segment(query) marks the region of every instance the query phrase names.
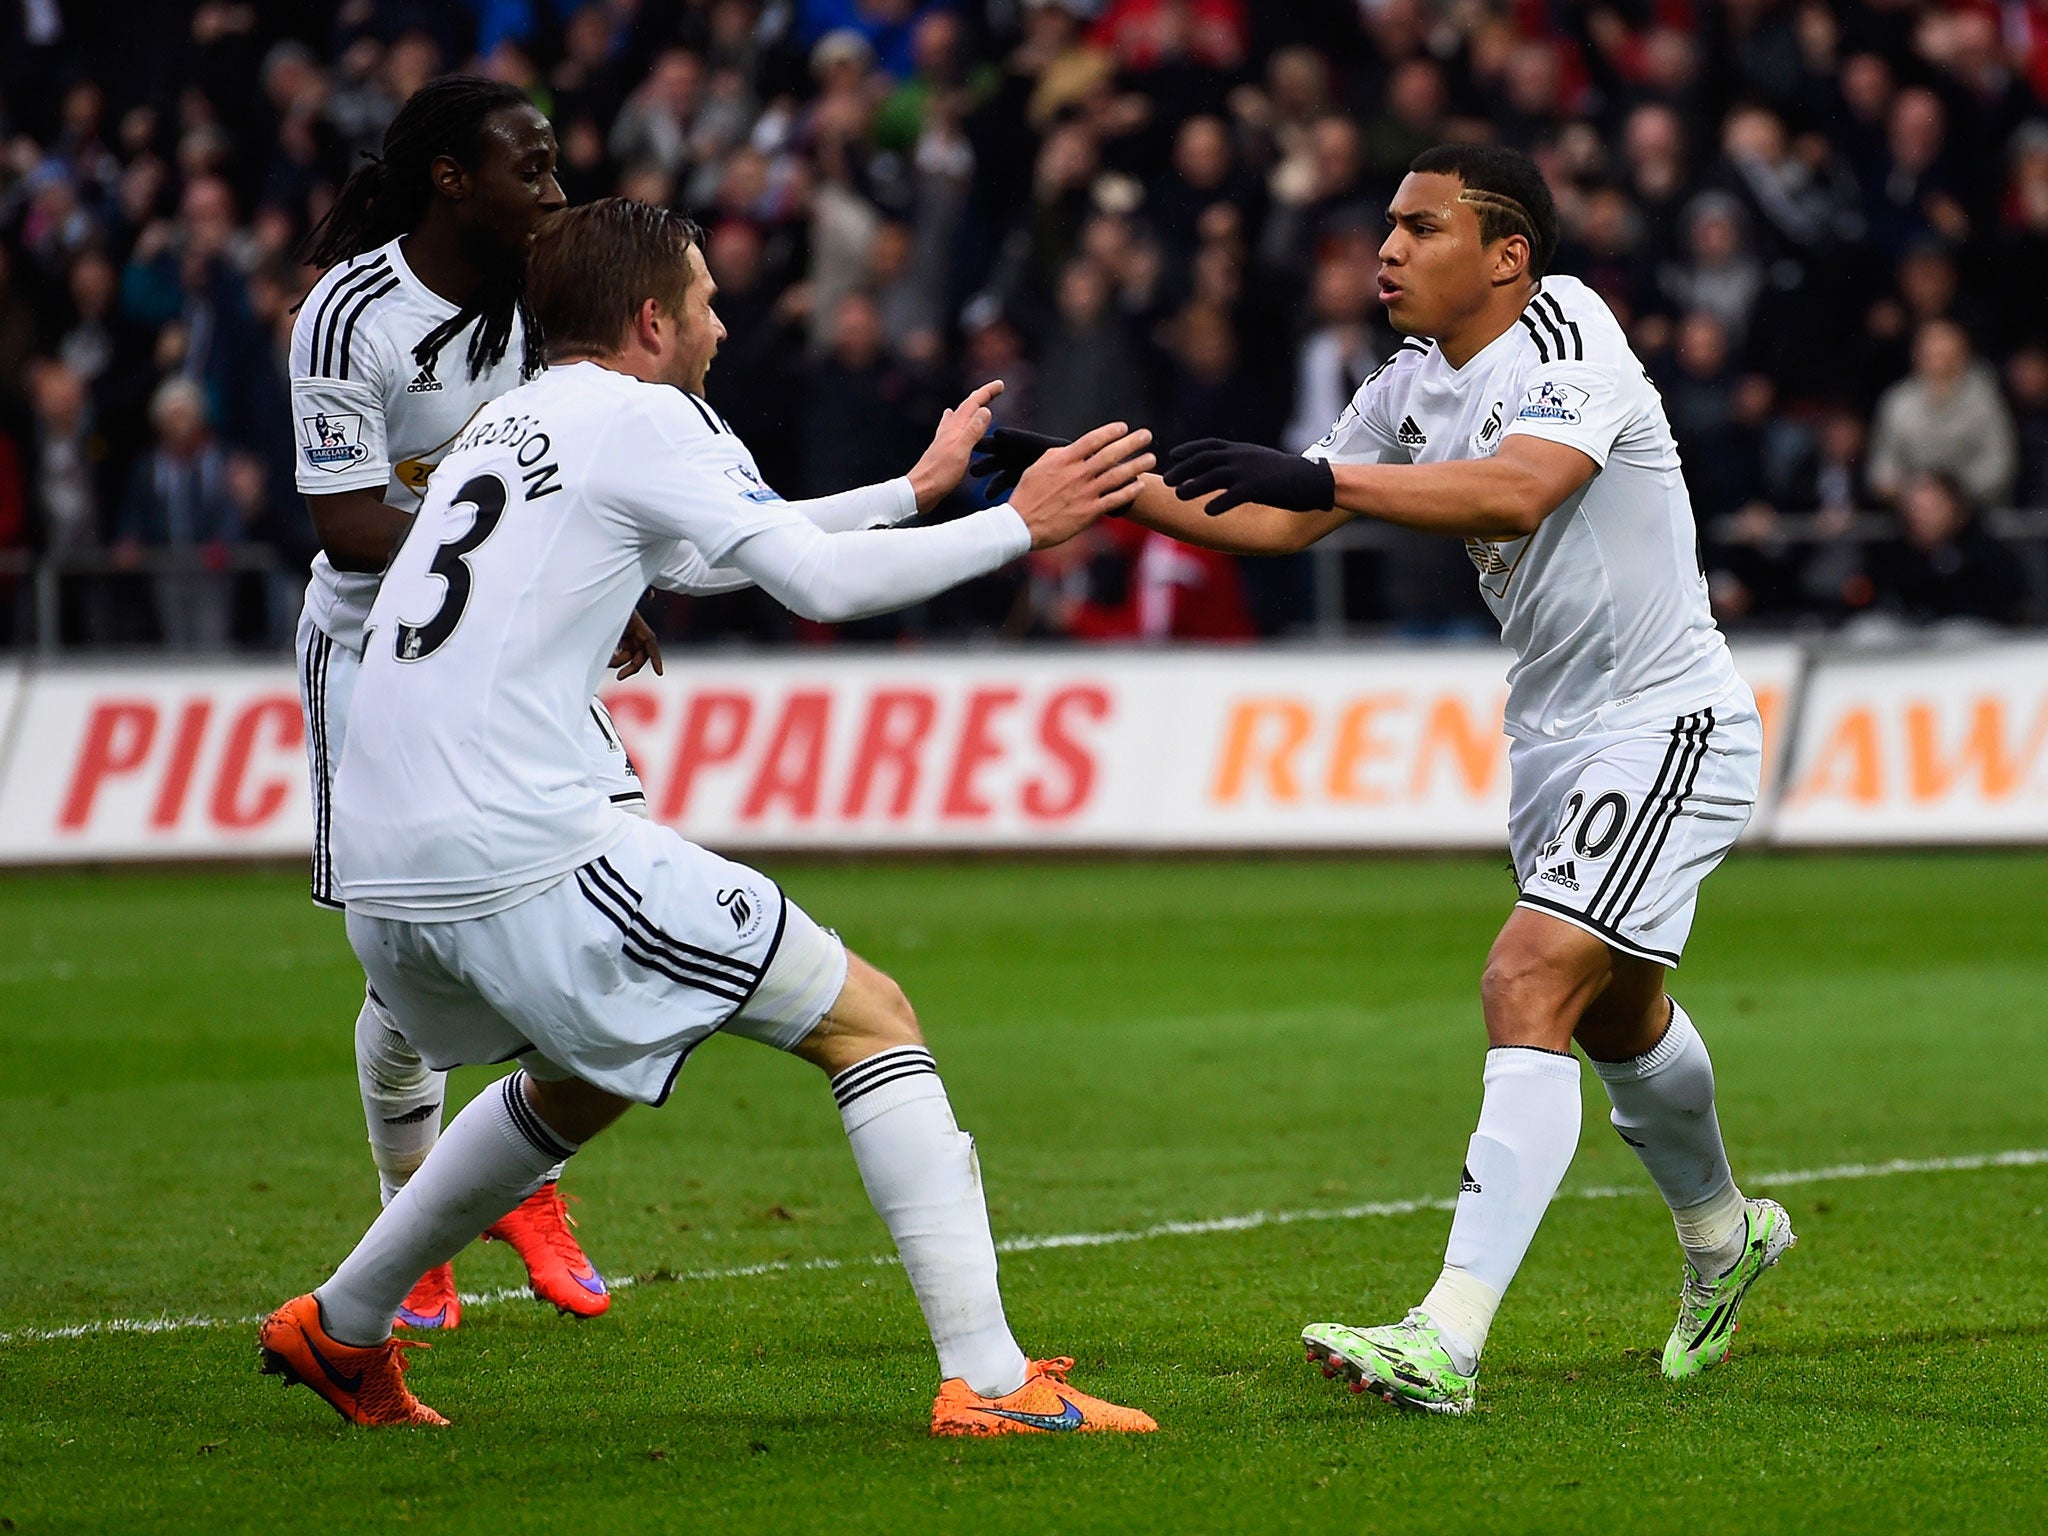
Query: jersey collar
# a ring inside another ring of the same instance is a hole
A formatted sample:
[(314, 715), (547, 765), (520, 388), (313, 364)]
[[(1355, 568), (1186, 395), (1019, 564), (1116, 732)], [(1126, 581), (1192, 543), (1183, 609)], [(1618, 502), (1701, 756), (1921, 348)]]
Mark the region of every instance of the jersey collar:
[(391, 268), (407, 291), (421, 303), (439, 312), (441, 318), (451, 317), (458, 313), (460, 307), (439, 294), (422, 281), (410, 267), (401, 250), (403, 236), (393, 239), (385, 248)]
[(1518, 315), (1501, 334), (1488, 343), (1461, 367), (1453, 367), (1444, 355), (1440, 342), (1434, 348), (1435, 354), (1441, 359), (1445, 373), (1450, 378), (1460, 382), (1480, 376), (1491, 362), (1511, 350), (1516, 344), (1516, 339), (1525, 335)]

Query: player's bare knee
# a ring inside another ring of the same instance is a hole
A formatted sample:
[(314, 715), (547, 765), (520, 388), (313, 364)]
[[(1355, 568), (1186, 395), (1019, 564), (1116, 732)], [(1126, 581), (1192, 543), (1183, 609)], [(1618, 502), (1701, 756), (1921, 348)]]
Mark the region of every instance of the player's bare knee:
[(1569, 980), (1562, 972), (1555, 958), (1541, 948), (1504, 935), (1489, 954), (1481, 981), (1482, 997), (1490, 1010), (1496, 1007), (1522, 1007), (1548, 999), (1569, 986)]
[(893, 978), (856, 956), (849, 954), (848, 983), (828, 1016), (842, 1023), (842, 1034), (879, 1050), (905, 1044), (921, 1044), (923, 1040), (916, 1014), (905, 992)]
[(887, 984), (881, 1012), (881, 1027), (877, 1034), (887, 1039), (889, 1044), (922, 1044), (924, 1038), (914, 1008), (905, 992), (893, 978), (883, 977)]
[(1554, 1012), (1560, 990), (1555, 972), (1538, 957), (1518, 952), (1490, 956), (1481, 979), (1482, 1006), (1490, 1025), (1497, 1020), (1517, 1019)]
[(1580, 1016), (1603, 978), (1593, 977), (1577, 955), (1557, 953), (1549, 947), (1506, 932), (1490, 954), (1481, 982), (1482, 1005), (1490, 1041), (1496, 1045), (1536, 1045), (1555, 1050), (1567, 1049)]
[(622, 1115), (632, 1102), (574, 1078), (550, 1080), (526, 1075), (524, 1096), (546, 1126), (567, 1141), (580, 1144), (587, 1141)]
[(902, 988), (886, 974), (849, 951), (847, 977), (839, 995), (815, 1029), (792, 1052), (832, 1076), (883, 1050), (924, 1043), (922, 1033), (914, 1010)]

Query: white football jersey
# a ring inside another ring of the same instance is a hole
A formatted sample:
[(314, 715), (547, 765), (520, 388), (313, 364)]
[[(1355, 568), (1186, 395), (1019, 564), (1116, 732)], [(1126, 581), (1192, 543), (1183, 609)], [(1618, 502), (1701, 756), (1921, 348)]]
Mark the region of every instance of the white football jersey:
[(763, 483), (747, 447), (696, 397), (585, 362), (551, 370), (485, 406), (442, 458), (413, 527), (387, 573), (372, 609), (335, 791), (333, 817), (337, 885), (345, 904), (373, 915), (432, 922), (505, 910), (612, 847), (625, 823), (593, 781), (584, 737), (590, 698), (635, 601), (661, 570), (698, 561), (715, 568), (747, 537), (803, 518)]
[(1516, 323), (1461, 368), (1452, 368), (1434, 343), (1411, 337), (1365, 382), (1329, 434), (1305, 454), (1339, 463), (1429, 463), (1490, 457), (1510, 434), (1534, 435), (1581, 450), (1600, 468), (1530, 536), (1505, 541), (1466, 540), (1482, 593), (1515, 654), (1505, 721), (1510, 735), (1533, 740), (1651, 724), (1713, 703), (1741, 685), (1710, 610), (1691, 505), (1662, 401), (1603, 299), (1574, 277), (1549, 276)]
[[(519, 384), (525, 332), (516, 314), (504, 359), (471, 380), (467, 354), (474, 324), (450, 338), (431, 367), (414, 360), (414, 348), (429, 332), (458, 313), (459, 308), (424, 285), (408, 267), (397, 239), (328, 270), (305, 299), (294, 325), (289, 357), (299, 491), (310, 496), (374, 488), (390, 506), (412, 513), (420, 506), (431, 470), (478, 407)], [(316, 627), (351, 650), (361, 650), (361, 633), (382, 576), (336, 570), (323, 551), (313, 559), (305, 606)]]

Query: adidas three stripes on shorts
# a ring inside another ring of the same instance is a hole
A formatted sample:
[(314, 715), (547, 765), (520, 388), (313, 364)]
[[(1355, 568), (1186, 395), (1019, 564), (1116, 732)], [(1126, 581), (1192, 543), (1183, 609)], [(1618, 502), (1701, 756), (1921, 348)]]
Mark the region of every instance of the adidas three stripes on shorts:
[(1746, 689), (1718, 703), (1640, 730), (1592, 733), (1559, 740), (1514, 740), (1510, 747), (1511, 794), (1510, 842), (1521, 905), (1551, 914), (1598, 936), (1619, 951), (1675, 968), (1694, 919), (1699, 885), (1730, 851), (1756, 807), (1762, 762), (1761, 723)]
[(499, 913), (444, 922), (402, 921), (349, 910), (346, 930), (374, 991), (414, 1050), (434, 1069), (519, 1060), (538, 1078), (574, 1077), (620, 1097), (654, 1105), (665, 1101), (686, 1058), (704, 1039), (721, 1030), (789, 1050), (813, 1030), (844, 987), (848, 961), (844, 947), (758, 872), (690, 843), (670, 828), (621, 812), (622, 840), (544, 890)]

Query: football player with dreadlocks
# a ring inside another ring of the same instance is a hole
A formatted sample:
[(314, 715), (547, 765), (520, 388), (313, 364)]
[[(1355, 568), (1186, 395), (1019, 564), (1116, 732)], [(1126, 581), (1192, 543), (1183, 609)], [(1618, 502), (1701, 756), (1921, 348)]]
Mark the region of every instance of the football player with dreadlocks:
[[(523, 299), (526, 252), (536, 228), (566, 202), (555, 176), (557, 146), (550, 124), (516, 87), (477, 77), (451, 76), (428, 83), (402, 106), (385, 133), (381, 154), (354, 171), (305, 246), (311, 264), (326, 270), (299, 310), (289, 354), (299, 484), (320, 539), (298, 632), (298, 663), (314, 804), (313, 900), (337, 909), (330, 842), (332, 777), (339, 760), (367, 616), (388, 562), (409, 528), (434, 465), (477, 409), (540, 370), (540, 344)], [(358, 1076), (383, 1201), (388, 1204), (436, 1143), (444, 1110), (444, 1074), (427, 1069), (370, 990), (355, 1024)], [(610, 1305), (605, 1283), (571, 1232), (556, 1169), (486, 1235), (510, 1243), (526, 1264), (535, 1296), (579, 1317), (595, 1316)], [(592, 700), (588, 744), (593, 777), (613, 802), (644, 813), (645, 795), (604, 709)], [(456, 1327), (461, 1307), (449, 1267), (426, 1273), (403, 1303), (397, 1321), (419, 1329)], [(613, 661), (623, 677), (659, 657), (650, 632), (635, 618)]]

